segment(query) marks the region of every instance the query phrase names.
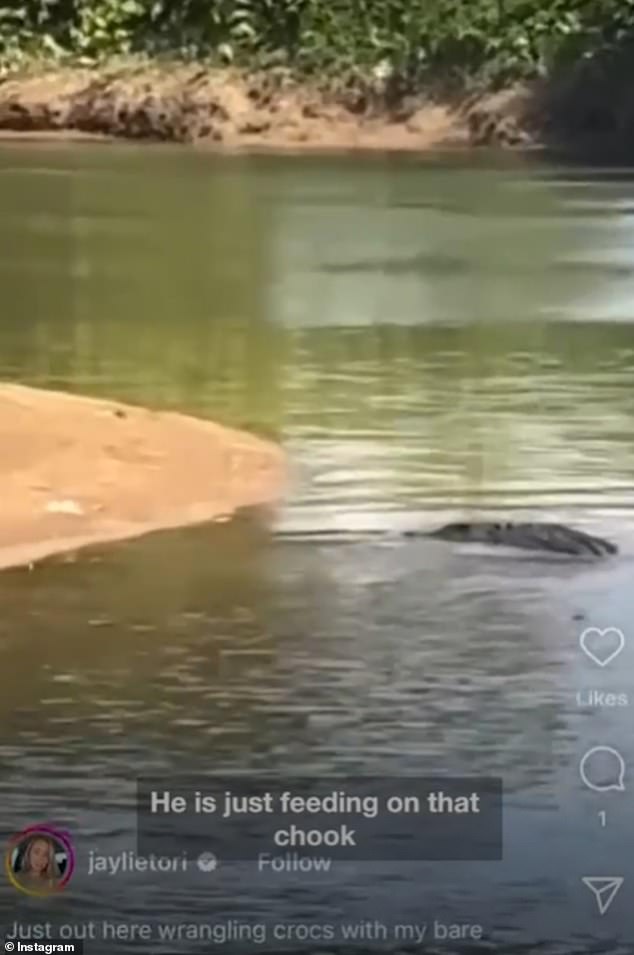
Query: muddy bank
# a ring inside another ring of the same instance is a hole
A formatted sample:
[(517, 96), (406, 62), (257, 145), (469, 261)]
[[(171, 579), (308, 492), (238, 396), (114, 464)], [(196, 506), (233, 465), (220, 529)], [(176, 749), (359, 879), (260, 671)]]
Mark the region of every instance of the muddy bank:
[(225, 148), (422, 150), (443, 146), (464, 146), (494, 143), (507, 146), (530, 146), (536, 139), (525, 120), (528, 91), (519, 88), (493, 96), (479, 96), (448, 103), (422, 95), (390, 97), (379, 83), (376, 88), (327, 91), (295, 83), (283, 70), (247, 76), (234, 70), (209, 69), (193, 66), (50, 70), (5, 78), (0, 84), (0, 132), (15, 133), (99, 136), (178, 142), (191, 142)]
[(379, 80), (364, 83), (314, 86), (294, 79), (288, 70), (276, 67), (260, 73), (245, 73), (232, 68), (210, 68), (199, 65), (114, 65), (91, 68), (32, 69), (0, 79), (0, 138), (20, 136), (85, 140), (109, 138), (198, 144), (204, 147), (253, 150), (399, 150), (422, 151), (435, 148), (492, 146), (506, 148), (547, 148), (575, 153), (593, 152), (608, 157), (612, 152), (630, 155), (634, 144), (634, 86), (629, 74), (617, 65), (592, 61), (548, 78), (516, 84), (500, 91), (442, 95), (423, 92), (412, 96)]
[(280, 448), (259, 438), (196, 418), (4, 383), (0, 387), (0, 429), (4, 450), (0, 467), (0, 487), (4, 504), (0, 518), (0, 567), (32, 562), (45, 556), (94, 543), (137, 536), (150, 531), (228, 517), (238, 508), (272, 502), (281, 492), (284, 482), (284, 459)]

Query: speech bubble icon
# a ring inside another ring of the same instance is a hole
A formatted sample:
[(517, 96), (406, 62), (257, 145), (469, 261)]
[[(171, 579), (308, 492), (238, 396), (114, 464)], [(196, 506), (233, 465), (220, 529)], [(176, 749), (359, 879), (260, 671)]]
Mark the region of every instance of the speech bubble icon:
[(579, 639), (581, 650), (595, 663), (601, 667), (605, 667), (621, 653), (625, 645), (625, 637), (622, 631), (614, 627), (602, 629), (591, 627), (582, 632)]
[(579, 770), (582, 781), (589, 788), (597, 792), (624, 791), (625, 763), (620, 753), (612, 747), (604, 746), (596, 746), (585, 753), (580, 762)]

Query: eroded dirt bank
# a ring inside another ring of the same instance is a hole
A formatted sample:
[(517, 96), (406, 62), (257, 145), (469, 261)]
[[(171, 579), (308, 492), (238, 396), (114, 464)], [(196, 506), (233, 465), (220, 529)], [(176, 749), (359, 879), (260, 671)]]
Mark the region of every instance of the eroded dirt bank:
[(285, 473), (283, 452), (275, 445), (259, 438), (205, 421), (177, 414), (9, 384), (0, 384), (0, 433), (4, 450), (0, 466), (0, 567), (29, 563), (46, 556), (94, 543), (137, 536), (148, 531), (225, 518), (239, 508), (272, 502), (283, 489)]
[(426, 150), (433, 147), (490, 144), (524, 147), (533, 143), (529, 122), (525, 122), (527, 91), (519, 88), (494, 96), (480, 96), (457, 103), (442, 103), (423, 95), (390, 97), (378, 81), (376, 89), (325, 92), (292, 82), (282, 70), (248, 76), (232, 69), (211, 69), (194, 66), (152, 67), (72, 68), (26, 73), (0, 81), (0, 132), (78, 134), (178, 142), (192, 142), (225, 148)]

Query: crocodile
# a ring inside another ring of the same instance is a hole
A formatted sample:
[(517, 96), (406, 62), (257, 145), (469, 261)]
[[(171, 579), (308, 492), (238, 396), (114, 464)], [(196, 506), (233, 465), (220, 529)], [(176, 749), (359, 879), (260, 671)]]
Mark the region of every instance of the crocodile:
[(618, 553), (618, 547), (610, 541), (571, 528), (563, 524), (534, 522), (524, 523), (476, 522), (453, 522), (435, 530), (427, 532), (406, 531), (404, 536), (426, 536), (456, 542), (501, 545), (525, 549), (546, 551), (575, 556), (590, 556), (603, 557)]
[(289, 541), (304, 541), (315, 538), (333, 539), (400, 537), (407, 538), (435, 538), (459, 543), (499, 545), (527, 550), (555, 553), (562, 555), (575, 556), (607, 557), (618, 553), (618, 547), (612, 542), (560, 524), (543, 522), (508, 522), (475, 521), (450, 523), (434, 530), (410, 529), (393, 532), (378, 529), (353, 532), (340, 529), (298, 532), (278, 532), (276, 536)]

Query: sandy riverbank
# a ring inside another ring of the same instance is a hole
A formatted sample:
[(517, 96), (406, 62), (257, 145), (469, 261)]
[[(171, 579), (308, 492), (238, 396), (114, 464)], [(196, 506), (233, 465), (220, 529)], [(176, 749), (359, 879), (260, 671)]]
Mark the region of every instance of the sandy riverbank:
[(0, 467), (1, 514), (0, 519), (0, 568), (29, 563), (52, 554), (73, 550), (89, 544), (132, 537), (155, 530), (226, 518), (239, 508), (272, 502), (282, 491), (285, 471), (283, 453), (277, 446), (254, 436), (180, 414), (159, 412), (112, 402), (6, 384), (0, 384), (0, 430), (4, 450)]
[(526, 147), (534, 144), (526, 118), (529, 92), (519, 87), (495, 95), (481, 96), (458, 102), (441, 102), (424, 95), (403, 97), (393, 101), (379, 90), (329, 92), (296, 83), (278, 70), (251, 76), (231, 69), (208, 69), (196, 65), (164, 67), (148, 65), (132, 67), (72, 68), (30, 71), (0, 81), (0, 136), (17, 134), (123, 138), (195, 143), (212, 148), (296, 150), (421, 150), (489, 144)]

